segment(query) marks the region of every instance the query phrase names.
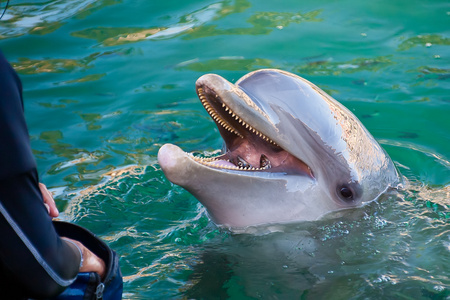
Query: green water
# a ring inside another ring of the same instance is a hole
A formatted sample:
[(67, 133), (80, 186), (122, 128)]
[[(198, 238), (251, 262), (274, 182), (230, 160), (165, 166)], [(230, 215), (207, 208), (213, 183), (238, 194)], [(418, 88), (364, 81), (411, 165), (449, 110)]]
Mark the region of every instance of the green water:
[[(26, 116), (41, 179), (54, 193), (63, 218), (85, 226), (103, 238), (119, 253), (124, 282), (124, 299), (256, 299), (449, 299), (450, 295), (450, 59), (450, 4), (446, 1), (248, 1), (244, 0), (226, 1), (63, 0), (59, 1), (14, 0), (0, 23), (0, 48), (14, 66), (23, 81)], [(193, 84), (203, 73), (214, 72), (233, 82), (251, 70), (269, 67), (291, 71), (315, 83), (352, 110), (387, 151), (407, 180), (406, 189), (398, 196), (370, 205), (338, 219), (287, 226), (282, 232), (263, 235), (237, 235), (218, 228), (208, 220), (204, 210), (190, 194), (167, 181), (158, 166), (156, 156), (160, 146), (168, 142), (179, 145), (186, 151), (212, 151), (221, 147), (221, 139), (215, 126), (196, 98)]]

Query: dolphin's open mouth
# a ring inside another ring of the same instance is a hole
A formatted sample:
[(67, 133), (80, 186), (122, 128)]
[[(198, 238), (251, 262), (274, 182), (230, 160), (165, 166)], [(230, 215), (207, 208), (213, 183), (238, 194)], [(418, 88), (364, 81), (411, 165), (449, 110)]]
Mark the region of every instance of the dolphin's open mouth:
[(239, 116), (227, 106), (223, 100), (212, 88), (205, 85), (197, 85), (197, 93), (202, 104), (217, 126), (221, 135), (225, 142), (226, 147), (221, 155), (211, 158), (204, 158), (192, 156), (194, 160), (202, 164), (213, 168), (246, 171), (269, 172), (282, 172), (288, 174), (306, 175), (313, 178), (314, 176), (310, 167), (302, 161), (283, 149), (270, 137), (265, 135), (243, 120), (243, 116)]
[(212, 220), (233, 230), (254, 226), (318, 220), (331, 212), (357, 207), (379, 198), (382, 193), (401, 182), (394, 163), (352, 112), (310, 82), (294, 74), (274, 69), (264, 69), (249, 73), (233, 83), (216, 74), (205, 74), (196, 81), (196, 91), (202, 104), (216, 124), (225, 144), (220, 154), (213, 158), (203, 158), (185, 152), (178, 146), (166, 143), (158, 150), (158, 162), (167, 179), (187, 190), (203, 204)]

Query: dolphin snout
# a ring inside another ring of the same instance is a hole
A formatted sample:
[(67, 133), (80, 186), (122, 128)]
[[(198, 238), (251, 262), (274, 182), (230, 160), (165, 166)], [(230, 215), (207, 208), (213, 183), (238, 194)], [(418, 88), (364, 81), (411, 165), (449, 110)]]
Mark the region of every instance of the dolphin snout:
[(187, 177), (185, 176), (187, 165), (184, 161), (189, 159), (186, 153), (177, 146), (170, 144), (165, 144), (159, 149), (158, 154), (158, 161), (166, 177), (172, 182), (176, 184), (181, 185), (185, 183)]

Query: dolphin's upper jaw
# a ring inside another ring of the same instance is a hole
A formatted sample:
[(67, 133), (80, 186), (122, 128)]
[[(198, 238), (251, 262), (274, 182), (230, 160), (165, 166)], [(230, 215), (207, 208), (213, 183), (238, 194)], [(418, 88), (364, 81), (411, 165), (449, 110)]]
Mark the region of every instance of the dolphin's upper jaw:
[(214, 86), (211, 86), (200, 80), (197, 84), (197, 92), (200, 100), (203, 105), (216, 124), (222, 137), (225, 141), (226, 147), (223, 154), (214, 158), (203, 159), (198, 157), (193, 158), (198, 162), (213, 168), (246, 171), (271, 172), (281, 172), (290, 174), (305, 175), (314, 178), (313, 173), (309, 166), (280, 147), (271, 137), (267, 136), (255, 128), (251, 123), (251, 118), (243, 115), (240, 116), (230, 108), (216, 91)]

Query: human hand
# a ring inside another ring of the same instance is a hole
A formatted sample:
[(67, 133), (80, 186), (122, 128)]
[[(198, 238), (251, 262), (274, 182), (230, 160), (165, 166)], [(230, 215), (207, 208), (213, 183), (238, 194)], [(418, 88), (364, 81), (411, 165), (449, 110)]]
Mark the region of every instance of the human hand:
[(44, 184), (40, 183), (39, 182), (39, 187), (43, 197), (44, 203), (48, 211), (49, 215), (53, 218), (58, 216), (59, 214), (59, 212), (56, 206), (55, 202), (51, 193), (46, 187)]
[(76, 244), (82, 252), (83, 260), (82, 266), (80, 267), (79, 272), (95, 272), (99, 274), (102, 279), (104, 279), (106, 269), (104, 261), (92, 252), (87, 248), (80, 242), (66, 237), (61, 238), (72, 242)]

